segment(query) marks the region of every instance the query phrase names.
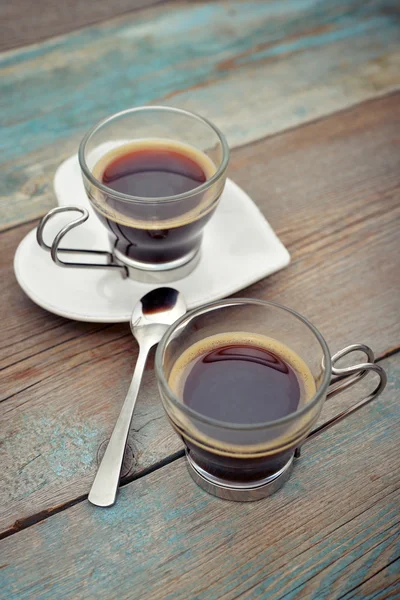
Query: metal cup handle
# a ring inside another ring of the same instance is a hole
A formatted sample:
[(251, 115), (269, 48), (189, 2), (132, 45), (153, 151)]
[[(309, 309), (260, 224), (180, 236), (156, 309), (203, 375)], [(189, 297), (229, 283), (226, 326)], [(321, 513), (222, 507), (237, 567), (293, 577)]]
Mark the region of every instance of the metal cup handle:
[[(327, 395), (327, 399), (331, 398), (353, 385), (367, 375), (371, 371), (379, 375), (379, 383), (369, 395), (353, 404), (352, 406), (344, 410), (316, 428), (305, 438), (304, 443), (315, 437), (358, 410), (379, 396), (386, 386), (387, 380), (386, 373), (383, 368), (376, 364), (373, 351), (367, 346), (360, 344), (353, 344), (343, 349), (332, 356), (332, 380)], [(358, 364), (348, 367), (340, 368), (335, 366), (338, 360), (351, 353), (356, 352), (365, 352), (368, 362)], [(300, 457), (300, 447), (296, 449), (295, 457)]]
[[(39, 246), (50, 253), (52, 259), (57, 266), (72, 268), (107, 269), (119, 269), (125, 279), (128, 275), (128, 271), (126, 267), (116, 262), (111, 252), (107, 251), (86, 249), (66, 248), (60, 248), (60, 244), (65, 235), (74, 228), (79, 226), (85, 222), (89, 216), (89, 212), (84, 207), (76, 206), (64, 206), (58, 207), (51, 210), (43, 217), (39, 223), (36, 236)], [(52, 217), (63, 212), (78, 212), (80, 216), (64, 226), (55, 236), (51, 245), (46, 244), (43, 236), (46, 225)], [(79, 262), (65, 261), (58, 256), (63, 253), (105, 256), (107, 263), (101, 263)]]

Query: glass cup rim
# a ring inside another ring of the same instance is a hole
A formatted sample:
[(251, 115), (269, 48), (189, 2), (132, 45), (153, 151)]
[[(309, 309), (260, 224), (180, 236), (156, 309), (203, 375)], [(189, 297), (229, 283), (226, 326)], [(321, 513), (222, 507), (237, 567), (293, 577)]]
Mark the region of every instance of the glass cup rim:
[[(192, 196), (205, 191), (211, 187), (215, 182), (219, 180), (226, 170), (228, 165), (230, 152), (226, 138), (219, 128), (206, 118), (188, 110), (160, 105), (147, 105), (123, 110), (113, 114), (99, 121), (88, 131), (80, 142), (78, 154), (79, 163), (82, 171), (91, 184), (109, 196), (111, 196), (127, 203), (149, 203), (174, 202), (181, 201)], [(167, 112), (171, 112), (193, 118), (210, 127), (217, 136), (222, 146), (222, 159), (221, 163), (212, 177), (200, 185), (190, 191), (175, 195), (162, 197), (145, 197), (135, 196), (116, 191), (105, 185), (94, 176), (87, 165), (85, 155), (87, 144), (95, 133), (106, 124), (115, 119), (126, 115), (141, 112), (153, 112), (151, 111)]]
[[(330, 382), (332, 365), (329, 349), (325, 340), (317, 328), (307, 319), (294, 310), (275, 302), (246, 298), (234, 298), (205, 304), (188, 312), (171, 325), (165, 333), (156, 350), (155, 365), (156, 377), (172, 404), (188, 416), (209, 425), (221, 428), (235, 430), (255, 430), (266, 429), (286, 424), (296, 420), (300, 418), (318, 404), (321, 397), (325, 394)], [(301, 409), (279, 419), (255, 424), (243, 424), (231, 423), (208, 417), (183, 404), (177, 397), (171, 389), (164, 374), (163, 363), (163, 354), (172, 336), (179, 328), (188, 324), (193, 318), (220, 308), (242, 305), (254, 305), (277, 308), (289, 313), (300, 321), (312, 332), (322, 348), (325, 371), (320, 387), (310, 401)]]

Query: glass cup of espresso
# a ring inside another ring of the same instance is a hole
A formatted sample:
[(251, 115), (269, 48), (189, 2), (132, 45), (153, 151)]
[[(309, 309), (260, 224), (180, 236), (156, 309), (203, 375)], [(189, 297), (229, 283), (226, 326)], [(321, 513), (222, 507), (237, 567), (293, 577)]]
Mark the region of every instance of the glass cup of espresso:
[[(86, 192), (94, 212), (109, 232), (111, 252), (106, 254), (108, 268), (118, 267), (134, 277), (141, 273), (167, 273), (166, 277), (150, 277), (149, 281), (160, 282), (175, 279), (186, 275), (197, 265), (204, 228), (217, 206), (224, 187), (229, 159), (229, 149), (224, 135), (208, 120), (188, 111), (165, 106), (146, 106), (122, 111), (101, 121), (86, 134), (79, 147), (79, 162)], [(72, 226), (79, 225), (87, 217), (79, 207), (60, 207), (50, 213), (74, 210), (82, 213), (82, 219), (75, 221)], [(65, 249), (51, 247), (53, 260)], [(58, 256), (60, 266), (79, 266), (71, 262), (61, 261)], [(79, 263), (81, 267), (96, 268), (105, 266)], [(42, 229), (39, 225), (39, 242)]]
[[(372, 351), (364, 345), (354, 344), (331, 357), (326, 342), (316, 328), (303, 317), (292, 310), (274, 303), (247, 299), (233, 299), (213, 303), (191, 311), (169, 328), (157, 349), (155, 367), (162, 402), (171, 423), (184, 442), (190, 474), (198, 484), (209, 492), (222, 498), (243, 501), (256, 500), (275, 492), (288, 478), (293, 466), (294, 455), (307, 438), (311, 438), (375, 398), (384, 388), (386, 381), (385, 372), (375, 363)], [(312, 431), (326, 399), (351, 385), (366, 375), (371, 370), (380, 376), (379, 384), (372, 393), (349, 409)], [(342, 356), (356, 351), (365, 353), (368, 361), (346, 368), (340, 368), (334, 365)]]

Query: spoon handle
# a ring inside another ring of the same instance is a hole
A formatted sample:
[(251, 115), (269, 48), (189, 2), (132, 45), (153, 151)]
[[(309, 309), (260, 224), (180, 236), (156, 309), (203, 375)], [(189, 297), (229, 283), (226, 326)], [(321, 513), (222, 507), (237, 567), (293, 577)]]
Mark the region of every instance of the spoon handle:
[(135, 406), (147, 358), (150, 348), (145, 345), (139, 347), (139, 353), (132, 380), (125, 400), (103, 457), (90, 491), (88, 498), (91, 503), (100, 507), (107, 507), (112, 506), (115, 502), (118, 487), (125, 449)]

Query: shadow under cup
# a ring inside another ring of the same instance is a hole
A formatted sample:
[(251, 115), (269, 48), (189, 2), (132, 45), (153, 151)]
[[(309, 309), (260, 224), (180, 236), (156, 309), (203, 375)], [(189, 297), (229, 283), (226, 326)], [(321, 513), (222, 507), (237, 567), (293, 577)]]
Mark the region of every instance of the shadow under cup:
[[(113, 255), (125, 265), (144, 270), (168, 270), (180, 267), (194, 260), (200, 248), (204, 227), (213, 214), (224, 187), (229, 156), (229, 151), (225, 138), (215, 126), (205, 119), (187, 111), (162, 106), (151, 106), (127, 110), (109, 117), (94, 127), (82, 140), (79, 151), (79, 159), (87, 195), (97, 216), (109, 232)], [(149, 184), (149, 191), (139, 196), (131, 195), (129, 191), (117, 191), (104, 184), (100, 165), (107, 163), (108, 157), (132, 146), (138, 148), (163, 147), (190, 157), (204, 169), (205, 181), (185, 192), (173, 195), (166, 189), (165, 195), (152, 197), (151, 180)]]
[[(170, 328), (157, 349), (156, 370), (162, 402), (172, 425), (184, 441), (190, 466), (199, 473), (221, 485), (251, 487), (288, 468), (293, 460), (294, 451), (306, 437), (317, 420), (326, 396), (331, 374), (331, 360), (327, 345), (317, 330), (298, 314), (278, 305), (261, 301), (237, 299), (214, 303), (191, 312)], [(315, 393), (300, 406), (297, 411), (275, 421), (252, 424), (239, 424), (220, 421), (206, 417), (187, 406), (170, 388), (169, 379), (173, 366), (186, 349), (211, 335), (244, 332), (273, 338), (298, 355), (306, 364), (315, 383)]]

